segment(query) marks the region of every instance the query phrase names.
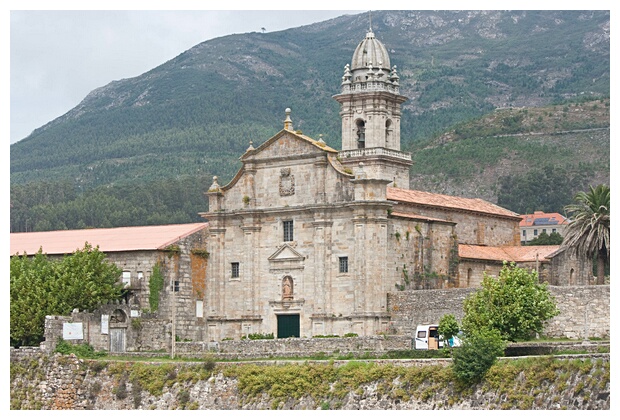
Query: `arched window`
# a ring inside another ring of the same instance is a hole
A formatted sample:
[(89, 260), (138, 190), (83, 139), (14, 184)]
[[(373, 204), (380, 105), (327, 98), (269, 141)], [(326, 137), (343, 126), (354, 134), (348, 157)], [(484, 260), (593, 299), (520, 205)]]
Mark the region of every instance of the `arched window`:
[(358, 146), (358, 148), (365, 148), (365, 123), (362, 119), (358, 119), (357, 121), (356, 119), (356, 125), (357, 129), (356, 131)]
[(572, 268), (571, 268), (569, 276), (569, 285), (575, 285), (575, 270)]
[(112, 323), (122, 323), (126, 322), (127, 317), (124, 311), (120, 309), (116, 309), (111, 316), (109, 322)]

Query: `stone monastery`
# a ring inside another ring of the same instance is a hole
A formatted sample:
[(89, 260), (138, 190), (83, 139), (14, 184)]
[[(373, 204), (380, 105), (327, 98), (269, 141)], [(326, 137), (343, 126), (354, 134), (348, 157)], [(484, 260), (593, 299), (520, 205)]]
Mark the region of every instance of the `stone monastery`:
[[(408, 190), (411, 155), (400, 150), (401, 105), (408, 99), (399, 93), (399, 77), (385, 47), (370, 29), (345, 67), (340, 92), (333, 97), (339, 103), (342, 126), (342, 151), (332, 148), (295, 130), (290, 108), (286, 110), (283, 129), (258, 147), (249, 147), (241, 157), (242, 167), (228, 184), (220, 185), (216, 176), (208, 191), (209, 211), (201, 214), (208, 222), (189, 225), (89, 230), (81, 233), (71, 249), (58, 249), (58, 254), (72, 252), (86, 240), (103, 251), (123, 269), (128, 292), (123, 310), (101, 309), (89, 331), (90, 341), (103, 349), (111, 345), (97, 318), (109, 310), (109, 329), (121, 330), (129, 325), (129, 319), (149, 313), (149, 279), (155, 264), (160, 264), (168, 283), (161, 296), (156, 318), (173, 321), (178, 337), (194, 341), (215, 342), (255, 334), (272, 334), (276, 337), (304, 337), (353, 334), (366, 336), (390, 329), (393, 315), (387, 301), (390, 294), (405, 290), (479, 287), (484, 272), (496, 275), (506, 260), (537, 270), (541, 278), (553, 285), (589, 285), (592, 277), (590, 264), (574, 259), (557, 246), (520, 246), (520, 215), (483, 200)], [(11, 234), (11, 252), (36, 252), (40, 246), (49, 254), (56, 232), (44, 239), (41, 233)], [(102, 244), (104, 235), (117, 235), (117, 245), (106, 249)], [(28, 251), (24, 242), (29, 234), (33, 247)], [(135, 348), (157, 347), (143, 342)], [(145, 243), (156, 235), (158, 240)]]

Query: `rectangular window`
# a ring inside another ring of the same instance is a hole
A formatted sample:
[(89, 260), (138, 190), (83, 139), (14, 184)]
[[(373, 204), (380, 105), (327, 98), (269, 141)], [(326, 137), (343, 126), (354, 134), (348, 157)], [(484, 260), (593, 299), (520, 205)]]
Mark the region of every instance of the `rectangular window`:
[(538, 230), (536, 229), (534, 229), (534, 236), (537, 236), (538, 234)]
[(552, 230), (552, 233), (556, 233), (556, 229), (554, 227)]
[(544, 229), (543, 228), (542, 233), (546, 233), (546, 229)]
[(283, 239), (285, 242), (289, 242), (294, 240), (293, 237), (293, 222), (294, 221), (291, 220), (287, 221), (283, 221), (283, 230), (284, 232)]
[(339, 272), (342, 273), (348, 273), (348, 257), (339, 257)]
[(127, 271), (123, 271), (122, 274), (122, 282), (124, 287), (129, 287), (131, 284), (131, 272)]
[(232, 263), (231, 264), (231, 277), (234, 278), (239, 278), (239, 273), (240, 275), (239, 268), (239, 262), (234, 262)]
[(180, 286), (180, 282), (177, 280), (176, 279), (173, 283), (172, 288), (173, 292), (179, 292)]
[(523, 230), (523, 237), (526, 237), (526, 230)]

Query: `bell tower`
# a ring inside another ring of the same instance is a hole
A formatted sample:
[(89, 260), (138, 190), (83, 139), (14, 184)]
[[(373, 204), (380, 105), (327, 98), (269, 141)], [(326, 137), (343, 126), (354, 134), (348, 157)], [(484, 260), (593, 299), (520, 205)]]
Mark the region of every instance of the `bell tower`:
[(386, 48), (375, 36), (371, 28), (355, 50), (350, 64), (345, 65), (341, 86), (341, 93), (333, 96), (340, 104), (340, 115), (342, 123), (342, 150), (339, 154), (340, 161), (349, 166), (356, 167), (361, 161), (369, 177), (392, 181), (389, 185), (409, 189), (409, 169), (412, 163), (410, 154), (401, 151), (400, 132), (401, 106), (408, 98), (399, 94), (399, 79), (396, 66), (390, 67), (390, 59)]

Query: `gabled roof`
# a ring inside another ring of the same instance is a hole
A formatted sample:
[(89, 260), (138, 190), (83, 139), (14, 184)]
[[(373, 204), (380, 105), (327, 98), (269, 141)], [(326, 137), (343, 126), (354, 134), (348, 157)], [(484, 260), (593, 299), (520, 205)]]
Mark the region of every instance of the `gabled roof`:
[(562, 215), (558, 213), (547, 213), (540, 211), (535, 211), (534, 214), (530, 214), (522, 215), (522, 219), (520, 223), (520, 227), (538, 226), (561, 225), (566, 225), (570, 222)]
[(291, 135), (317, 148), (317, 149), (334, 153), (337, 153), (338, 151), (332, 148), (325, 143), (324, 142), (315, 140), (308, 136), (304, 135), (299, 132), (287, 129), (283, 129), (272, 137), (256, 148), (250, 148), (242, 155), (240, 159), (242, 160), (246, 157), (251, 155), (256, 154), (268, 147), (278, 139), (284, 135), (287, 134)]
[(559, 249), (561, 245), (521, 246), (516, 246), (494, 247), (477, 245), (459, 244), (459, 258), (495, 261), (522, 262), (533, 262), (538, 261), (543, 262), (547, 262), (549, 257)]
[(409, 190), (391, 187), (387, 187), (387, 199), (389, 200), (419, 205), (437, 207), (442, 207), (446, 209), (462, 210), (514, 218), (519, 218), (518, 214), (506, 209), (481, 199), (475, 198), (476, 199), (451, 196), (414, 190)]
[(327, 154), (328, 162), (339, 172), (347, 176), (353, 177), (351, 174), (346, 173), (342, 165), (337, 159), (337, 155), (338, 151), (327, 145), (322, 139), (318, 140), (315, 140), (310, 137), (286, 128), (281, 130), (272, 137), (256, 148), (251, 145), (240, 158), (240, 159), (244, 164), (237, 172), (231, 181), (226, 185), (221, 187), (221, 191), (225, 191), (231, 189), (239, 180), (245, 172), (245, 163), (258, 154), (268, 148), (282, 137), (288, 135), (310, 145), (319, 151), (328, 152)]
[(42, 246), (43, 254), (54, 255), (61, 255), (70, 254), (84, 247), (86, 242), (94, 247), (98, 246), (101, 252), (112, 252), (162, 249), (189, 235), (207, 227), (209, 223), (194, 223), (190, 224), (183, 224), (152, 226), (121, 227), (117, 228), (70, 230), (40, 232), (10, 233), (10, 248), (11, 256), (18, 254), (35, 255)]

